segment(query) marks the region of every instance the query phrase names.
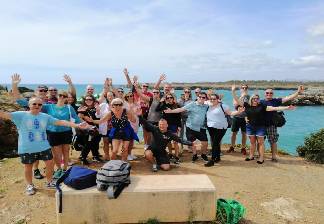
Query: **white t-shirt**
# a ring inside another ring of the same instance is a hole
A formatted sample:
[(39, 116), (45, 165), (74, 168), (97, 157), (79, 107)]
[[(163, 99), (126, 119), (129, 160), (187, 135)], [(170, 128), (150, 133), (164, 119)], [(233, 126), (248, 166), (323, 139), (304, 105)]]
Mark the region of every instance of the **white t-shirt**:
[[(220, 129), (227, 129), (228, 125), (227, 120), (223, 111), (219, 103), (216, 107), (210, 106), (207, 112), (207, 127), (210, 127)], [(224, 111), (229, 110), (229, 106), (222, 104)]]

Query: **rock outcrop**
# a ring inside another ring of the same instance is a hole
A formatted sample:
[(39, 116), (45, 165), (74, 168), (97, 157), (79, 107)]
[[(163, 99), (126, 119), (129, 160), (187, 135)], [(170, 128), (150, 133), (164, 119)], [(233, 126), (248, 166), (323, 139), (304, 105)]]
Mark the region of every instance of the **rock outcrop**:
[(320, 105), (324, 105), (324, 89), (322, 88), (311, 88), (309, 89), (308, 89), (302, 94), (297, 98), (291, 101), (286, 103), (286, 105), (293, 104), (293, 105), (304, 106), (311, 106)]
[[(17, 130), (15, 125), (10, 121), (0, 119), (0, 158), (17, 156), (18, 136)], [(15, 104), (7, 91), (1, 90), (0, 91), (0, 107), (2, 111), (11, 112), (15, 111), (20, 110), (22, 109), (19, 105)]]

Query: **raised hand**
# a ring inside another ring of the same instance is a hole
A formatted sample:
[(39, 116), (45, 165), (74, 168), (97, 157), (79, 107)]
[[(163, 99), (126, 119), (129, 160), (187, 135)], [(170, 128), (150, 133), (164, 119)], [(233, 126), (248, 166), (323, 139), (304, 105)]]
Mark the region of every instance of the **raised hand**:
[(159, 79), (161, 82), (165, 80), (166, 80), (166, 75), (165, 74), (161, 74)]
[(138, 77), (135, 75), (134, 74), (133, 80), (133, 84), (137, 84), (138, 82)]
[(106, 87), (110, 86), (109, 82), (110, 84), (110, 81), (108, 77), (107, 77), (104, 82), (104, 87)]
[(236, 87), (234, 83), (231, 87), (231, 90), (234, 91), (236, 90)]
[(21, 81), (20, 75), (16, 73), (14, 73), (11, 78), (12, 78), (12, 83), (18, 85)]
[(86, 106), (82, 106), (78, 108), (78, 112), (84, 112), (88, 109), (87, 108)]
[(297, 106), (289, 105), (287, 109), (290, 110), (295, 110), (297, 108), (295, 107)]
[(305, 90), (303, 85), (299, 85), (301, 86), (298, 86), (298, 93), (303, 93), (304, 91)]
[(69, 83), (70, 85), (72, 82), (72, 81), (69, 75), (65, 74), (64, 74), (63, 78), (65, 82)]
[(125, 75), (129, 75), (129, 73), (127, 69), (128, 68), (124, 68), (123, 72), (124, 72)]

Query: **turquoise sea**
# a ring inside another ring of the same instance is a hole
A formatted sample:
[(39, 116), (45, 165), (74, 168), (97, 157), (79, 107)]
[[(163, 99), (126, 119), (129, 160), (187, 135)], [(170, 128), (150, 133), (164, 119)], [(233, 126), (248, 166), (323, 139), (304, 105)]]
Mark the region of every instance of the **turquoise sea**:
[[(324, 128), (324, 106), (302, 106), (293, 111), (285, 111), (286, 118), (287, 122), (285, 126), (279, 129), (280, 138), (279, 139), (279, 148), (291, 154), (296, 155), (296, 146), (303, 144), (305, 136), (307, 136), (311, 133), (317, 131), (322, 128)], [(232, 103), (232, 98), (229, 90), (220, 90), (216, 92), (224, 95), (223, 102), (229, 105), (233, 108)], [(283, 97), (295, 92), (290, 90), (275, 90), (275, 97)], [(76, 85), (77, 93), (78, 97), (84, 94), (86, 86), (87, 85), (81, 84)], [(230, 130), (228, 130), (223, 140), (223, 143), (230, 143)], [(60, 89), (67, 89), (67, 85), (61, 84), (53, 84), (47, 86), (54, 86)], [(102, 89), (102, 85), (93, 85), (96, 91), (96, 93), (100, 93)], [(20, 84), (23, 86), (34, 89), (38, 84)], [(256, 92), (263, 96), (263, 90), (258, 91), (256, 90), (251, 90), (250, 94)], [(182, 90), (176, 90), (175, 92), (177, 96), (181, 96)], [(238, 140), (237, 144), (240, 143), (240, 136), (238, 136)], [(265, 147), (269, 148), (268, 143)], [(7, 84), (8, 88), (11, 87)], [(139, 134), (142, 135), (141, 131)]]

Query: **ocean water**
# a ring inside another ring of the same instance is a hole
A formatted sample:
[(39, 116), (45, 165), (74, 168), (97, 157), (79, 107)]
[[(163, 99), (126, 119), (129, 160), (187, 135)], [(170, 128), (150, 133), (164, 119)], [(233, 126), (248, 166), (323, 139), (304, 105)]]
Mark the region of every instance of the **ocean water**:
[[(280, 135), (278, 144), (278, 148), (283, 150), (293, 155), (296, 155), (296, 147), (304, 143), (304, 138), (310, 134), (310, 133), (315, 132), (324, 127), (324, 106), (299, 106), (296, 110), (292, 111), (285, 111), (285, 115), (287, 122), (285, 126), (279, 129), (279, 133)], [(228, 105), (233, 109), (231, 92), (228, 90), (220, 90), (216, 92), (224, 95), (223, 102)], [(283, 97), (295, 92), (290, 90), (275, 90), (275, 97)], [(76, 87), (78, 97), (82, 96), (85, 92), (86, 85), (78, 84)], [(226, 134), (223, 139), (223, 143), (230, 143), (230, 133), (232, 132), (228, 129)], [(57, 84), (52, 85), (59, 89), (67, 89), (67, 85)], [(96, 91), (96, 93), (100, 93), (102, 89), (102, 85), (93, 85)], [(264, 91), (252, 90), (251, 89), (250, 94), (257, 93), (262, 97)], [(29, 85), (25, 84), (21, 84), (21, 86), (25, 86), (33, 89), (37, 87), (37, 84)], [(183, 90), (176, 90), (175, 94), (179, 97)], [(237, 144), (240, 143), (241, 138), (238, 134), (237, 140)], [(266, 148), (269, 148), (269, 144), (266, 142)], [(139, 134), (141, 137), (142, 135), (141, 128)]]

